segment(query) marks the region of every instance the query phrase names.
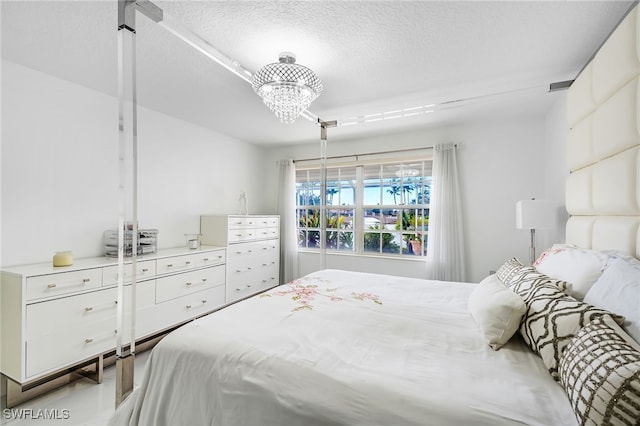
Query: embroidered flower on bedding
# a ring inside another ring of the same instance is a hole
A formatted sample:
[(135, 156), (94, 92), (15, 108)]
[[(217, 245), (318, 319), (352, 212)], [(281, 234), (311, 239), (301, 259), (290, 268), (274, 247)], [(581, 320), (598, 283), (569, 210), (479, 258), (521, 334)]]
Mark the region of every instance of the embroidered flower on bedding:
[(312, 310), (314, 305), (310, 304), (319, 297), (327, 299), (334, 302), (342, 301), (346, 298), (354, 300), (365, 301), (370, 300), (379, 305), (383, 304), (377, 295), (369, 293), (359, 293), (353, 292), (348, 296), (337, 296), (338, 288), (327, 288), (323, 290), (316, 284), (304, 284), (305, 277), (286, 284), (280, 287), (288, 287), (284, 290), (280, 289), (267, 293), (263, 294), (259, 297), (285, 296), (292, 295), (291, 299), (299, 305), (291, 310), (294, 312), (305, 310)]

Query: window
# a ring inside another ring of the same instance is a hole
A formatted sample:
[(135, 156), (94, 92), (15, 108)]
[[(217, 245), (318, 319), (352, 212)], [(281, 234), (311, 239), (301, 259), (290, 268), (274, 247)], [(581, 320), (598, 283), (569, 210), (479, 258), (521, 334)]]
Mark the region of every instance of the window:
[[(424, 256), (426, 252), (431, 181), (431, 160), (338, 166), (328, 166), (326, 176), (326, 249), (336, 252), (407, 256)], [(321, 244), (320, 216), (321, 192), (321, 170), (317, 168), (298, 168), (296, 173), (298, 232), (298, 247), (310, 249), (319, 249)]]

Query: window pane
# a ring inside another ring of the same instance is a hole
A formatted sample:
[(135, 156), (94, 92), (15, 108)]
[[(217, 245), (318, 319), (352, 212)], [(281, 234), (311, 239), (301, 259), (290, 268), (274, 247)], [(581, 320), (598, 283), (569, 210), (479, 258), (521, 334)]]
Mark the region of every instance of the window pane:
[(367, 166), (363, 167), (363, 205), (381, 205), (381, 193), (380, 170), (380, 166)]
[(348, 181), (342, 181), (340, 189), (340, 205), (347, 206), (351, 206), (355, 205), (355, 198), (356, 189), (355, 184)]
[(369, 232), (365, 231), (364, 236), (364, 252), (373, 252), (380, 253), (380, 234), (377, 232)]
[(302, 247), (304, 248), (306, 247), (307, 237), (307, 231), (305, 230), (300, 229), (298, 232), (298, 247)]
[(353, 251), (355, 250), (355, 246), (353, 242), (354, 240), (354, 233), (349, 231), (345, 232), (340, 232), (339, 235), (339, 248), (340, 250), (349, 251)]
[(320, 193), (320, 187), (319, 182), (312, 182), (309, 184), (308, 191), (308, 200), (307, 205), (314, 205), (318, 206), (321, 204)]
[(335, 210), (331, 210), (327, 210), (327, 220), (326, 225), (327, 229), (343, 229), (352, 228), (353, 224), (353, 209)]
[(381, 218), (380, 213), (381, 213), (380, 209), (364, 209), (364, 229), (380, 229), (381, 220), (379, 219)]
[(306, 247), (311, 248), (320, 248), (320, 231), (314, 230), (309, 230), (306, 234)]
[(326, 234), (326, 248), (329, 249), (337, 249), (338, 247), (338, 243), (339, 233), (336, 231), (327, 231)]

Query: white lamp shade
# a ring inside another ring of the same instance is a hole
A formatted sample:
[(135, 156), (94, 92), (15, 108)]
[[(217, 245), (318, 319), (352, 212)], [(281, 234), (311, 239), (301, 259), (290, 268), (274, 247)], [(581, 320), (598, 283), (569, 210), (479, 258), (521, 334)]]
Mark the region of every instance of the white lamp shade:
[(551, 228), (553, 224), (552, 206), (550, 202), (546, 200), (530, 199), (532, 200), (521, 200), (516, 203), (516, 227), (519, 229), (538, 229)]

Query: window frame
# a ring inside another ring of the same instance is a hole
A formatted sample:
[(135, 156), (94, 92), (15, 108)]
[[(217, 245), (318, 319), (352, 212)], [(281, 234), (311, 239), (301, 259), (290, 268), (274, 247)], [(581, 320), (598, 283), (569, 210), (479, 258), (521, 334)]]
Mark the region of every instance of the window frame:
[[(430, 207), (431, 177), (432, 158), (424, 156), (402, 160), (395, 159), (361, 162), (327, 164), (326, 191), (337, 189), (333, 196), (338, 193), (338, 200), (326, 205), (325, 210), (328, 219), (325, 231), (326, 250), (333, 255), (349, 254), (353, 255), (421, 259), (425, 258), (428, 233), (428, 216)], [(319, 219), (321, 197), (320, 166), (316, 164), (300, 167), (296, 163), (296, 213), (297, 221), (296, 230), (299, 250), (314, 252), (320, 251), (320, 236), (321, 232)], [(374, 167), (379, 168), (378, 185), (373, 185), (380, 190), (380, 204), (365, 204), (365, 171), (369, 172)], [(381, 204), (385, 199), (385, 191), (390, 189), (388, 183), (398, 183), (401, 188), (401, 203), (391, 204)], [(353, 177), (355, 171), (355, 180), (350, 183), (354, 199), (352, 204), (343, 203), (343, 188), (346, 181), (342, 175), (342, 170), (349, 170), (348, 176)], [(420, 166), (419, 174), (407, 178), (399, 174), (391, 179), (388, 170), (392, 166), (401, 170), (408, 165), (415, 167), (416, 163)], [(384, 224), (377, 232), (366, 228), (366, 213), (375, 210), (381, 211), (376, 220)], [(379, 221), (384, 218), (383, 211), (397, 213), (388, 221)], [(409, 194), (409, 190), (404, 187), (417, 191), (411, 200), (404, 200)], [(406, 218), (413, 218), (413, 227), (405, 228)], [(417, 236), (421, 236), (421, 244), (409, 243)], [(378, 250), (373, 252), (370, 248), (378, 238)], [(309, 220), (309, 213), (317, 213), (317, 216)], [(341, 225), (336, 227), (331, 224), (334, 220)], [(401, 216), (403, 220), (399, 226), (397, 218)], [(422, 251), (414, 254), (413, 247)], [(305, 190), (305, 195), (301, 197), (301, 190)], [(312, 204), (302, 204), (303, 200), (307, 202)], [(339, 217), (344, 217), (341, 223)]]

